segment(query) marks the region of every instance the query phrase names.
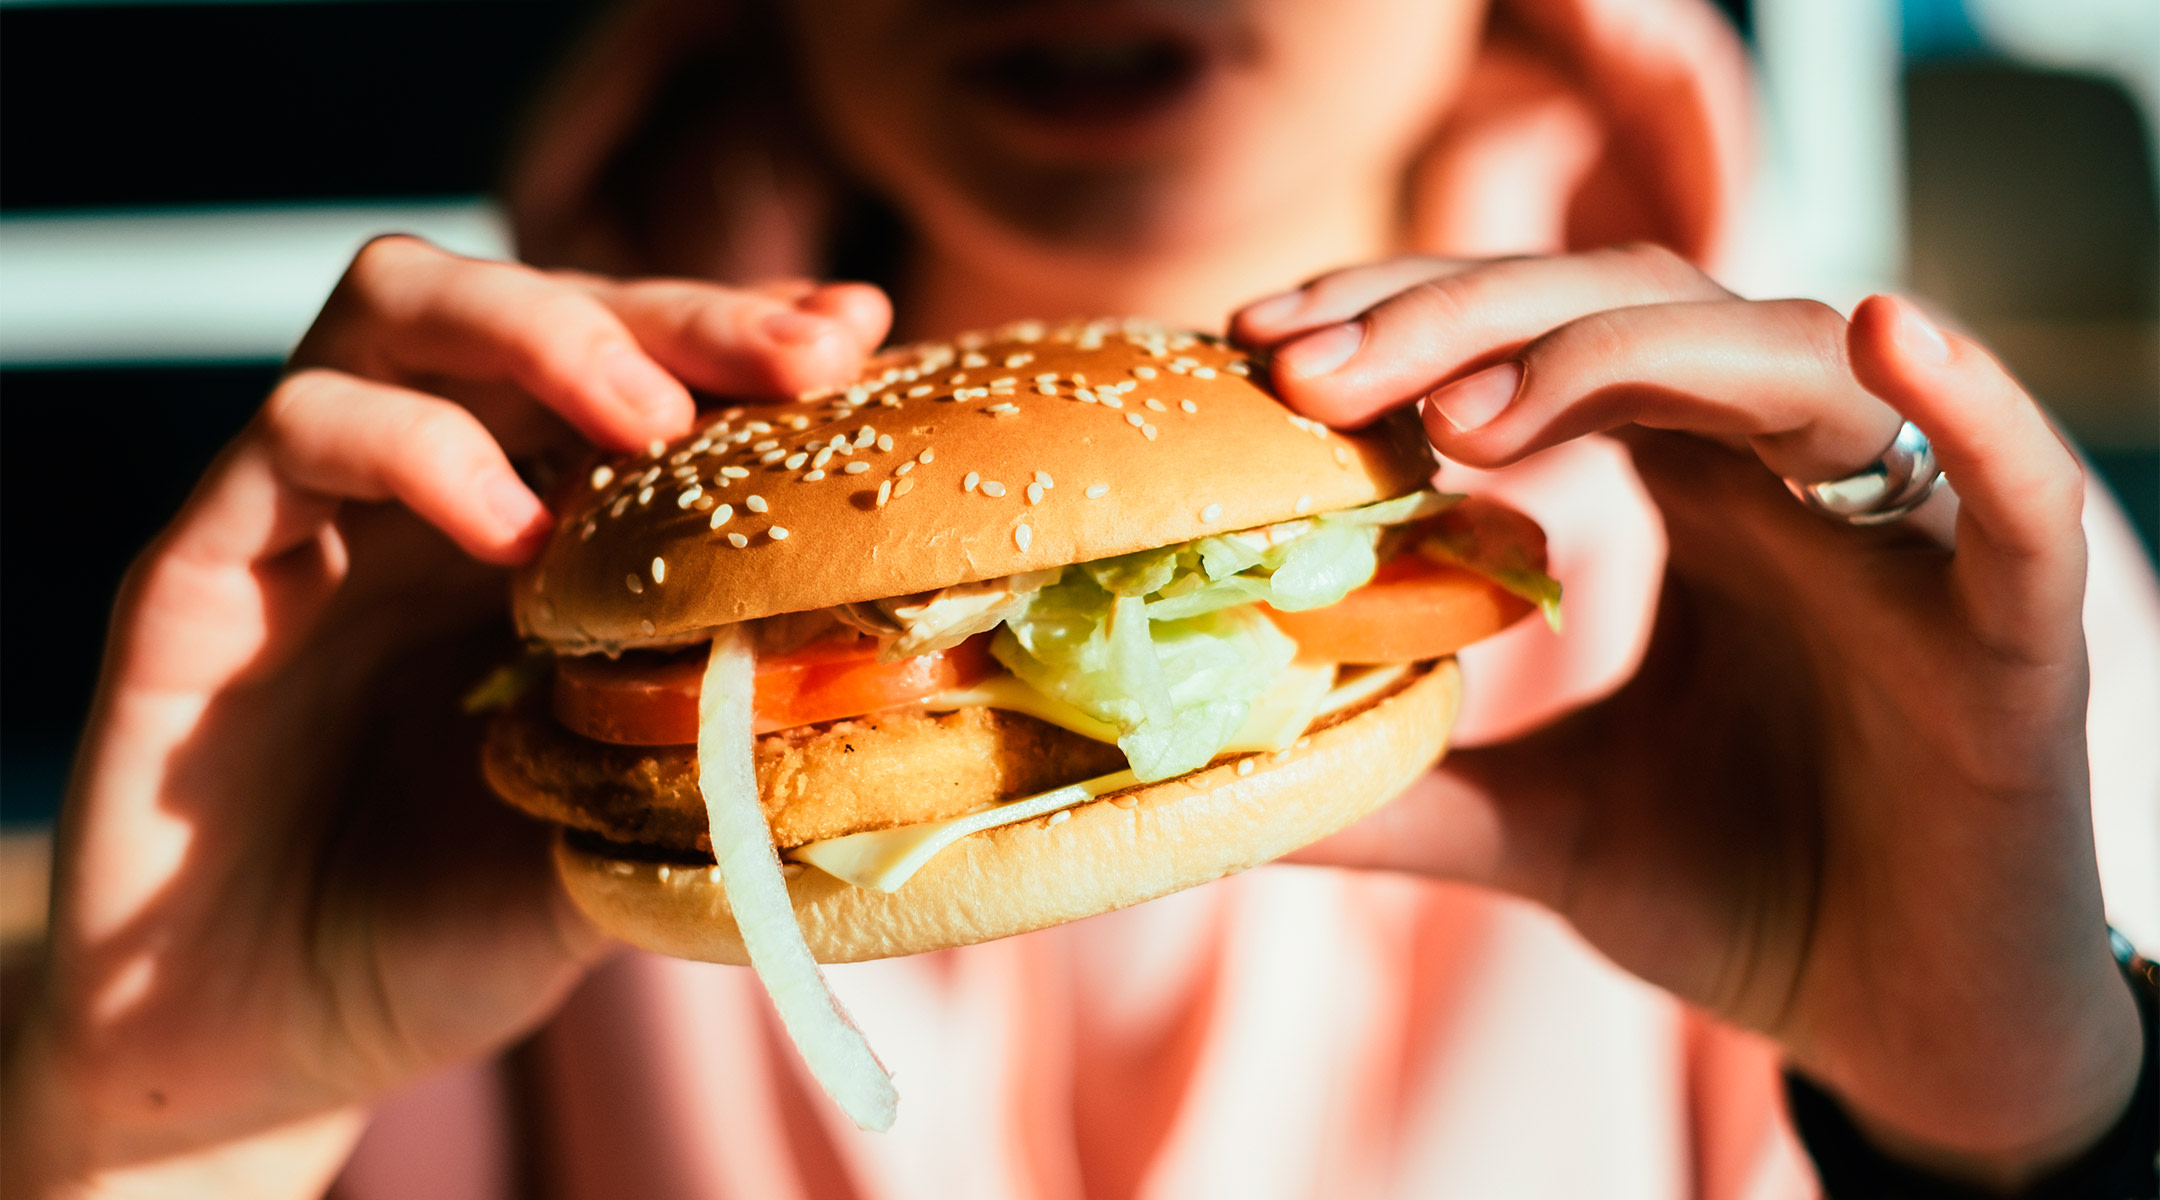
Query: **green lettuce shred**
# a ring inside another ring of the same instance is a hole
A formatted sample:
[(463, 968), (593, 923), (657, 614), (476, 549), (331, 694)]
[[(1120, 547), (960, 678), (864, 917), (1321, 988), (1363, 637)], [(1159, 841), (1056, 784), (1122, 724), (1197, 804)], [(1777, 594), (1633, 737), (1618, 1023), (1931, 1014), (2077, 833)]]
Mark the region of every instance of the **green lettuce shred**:
[(1258, 531), (1221, 535), (1079, 565), (1033, 595), (1023, 612), (1008, 618), (992, 644), (992, 654), (1023, 682), (1115, 728), (1135, 775), (1145, 782), (1167, 778), (1205, 766), (1238, 731), (1256, 699), (1269, 688), (1295, 655), (1296, 645), (1251, 605), (1258, 600), (1288, 612), (1331, 605), (1374, 576), (1381, 528), (1439, 511), (1455, 499), (1424, 492), (1277, 528), (1273, 537)]

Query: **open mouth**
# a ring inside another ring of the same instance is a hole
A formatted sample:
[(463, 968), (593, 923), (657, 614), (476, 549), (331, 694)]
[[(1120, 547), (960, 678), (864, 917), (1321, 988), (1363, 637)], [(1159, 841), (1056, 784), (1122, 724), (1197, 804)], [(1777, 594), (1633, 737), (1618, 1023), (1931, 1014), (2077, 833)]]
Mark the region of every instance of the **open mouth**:
[(1137, 33), (1118, 36), (1029, 37), (961, 60), (957, 72), (964, 86), (993, 103), (1038, 121), (1082, 125), (1119, 124), (1146, 118), (1170, 109), (1196, 88), (1205, 66), (1205, 51), (1193, 41), (1167, 34)]

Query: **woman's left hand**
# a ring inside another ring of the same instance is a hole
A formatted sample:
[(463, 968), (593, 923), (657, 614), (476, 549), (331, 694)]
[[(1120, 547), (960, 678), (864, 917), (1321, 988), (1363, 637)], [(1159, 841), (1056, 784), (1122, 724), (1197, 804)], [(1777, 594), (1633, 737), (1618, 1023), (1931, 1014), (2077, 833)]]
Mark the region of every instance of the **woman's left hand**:
[[(1423, 397), (1425, 430), (1445, 458), (1494, 468), (1571, 438), (1610, 430), (1623, 439), (1667, 526), (1670, 552), (1655, 632), (1637, 675), (1616, 693), (1525, 739), (1455, 755), (1395, 805), (1317, 849), (1320, 859), (1489, 882), (1550, 905), (1621, 966), (1729, 1019), (1769, 1033), (1890, 1152), (1950, 1175), (2010, 1186), (2075, 1156), (2118, 1120), (2137, 1076), (2142, 1031), (2106, 942), (2088, 801), (2082, 471), (2030, 398), (1978, 345), (1938, 331), (1907, 301), (1871, 297), (1847, 319), (1813, 301), (1744, 302), (1669, 252), (1636, 246), (1560, 258), (1473, 263), (1421, 258), (1345, 270), (1240, 312), (1233, 336), (1272, 355), (1274, 380), (1287, 402), (1330, 423), (1352, 425)], [(1840, 478), (1875, 459), (1907, 418), (1928, 435), (1959, 496), (1952, 547), (1907, 525), (1849, 528), (1802, 508), (1778, 480)]]

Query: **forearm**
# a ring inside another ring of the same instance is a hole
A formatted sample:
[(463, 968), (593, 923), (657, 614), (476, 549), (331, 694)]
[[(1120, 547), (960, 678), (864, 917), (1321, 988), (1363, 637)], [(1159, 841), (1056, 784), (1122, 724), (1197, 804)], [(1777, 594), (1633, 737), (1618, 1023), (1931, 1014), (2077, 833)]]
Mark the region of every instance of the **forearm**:
[(364, 1107), (348, 1106), (317, 1113), (271, 1128), (218, 1139), (197, 1141), (152, 1123), (116, 1121), (93, 1100), (95, 1090), (72, 1076), (38, 1020), (33, 1018), (14, 1050), (0, 1098), (0, 1140), (7, 1148), (0, 1160), (0, 1194), (25, 1200), (86, 1200), (109, 1197), (205, 1198), (209, 1200), (275, 1200), (321, 1196), (346, 1160), (366, 1123)]
[(1840, 1200), (1871, 1200), (1891, 1196), (1919, 1200), (1999, 1196), (2060, 1197), (2149, 1195), (2157, 1182), (2155, 1157), (2160, 1155), (2160, 1047), (2154, 1033), (2160, 1022), (2160, 972), (2142, 961), (2126, 963), (2140, 1028), (2135, 1039), (2118, 1046), (2121, 1030), (2095, 1030), (2111, 1040), (2095, 1040), (2095, 1060), (2088, 1065), (2089, 1086), (2070, 1103), (2049, 1106), (2061, 1119), (2034, 1124), (2035, 1135), (2015, 1143), (1986, 1146), (1915, 1137), (1896, 1125), (1872, 1118), (1797, 1074), (1787, 1075), (1788, 1100), (1793, 1118), (1830, 1195)]

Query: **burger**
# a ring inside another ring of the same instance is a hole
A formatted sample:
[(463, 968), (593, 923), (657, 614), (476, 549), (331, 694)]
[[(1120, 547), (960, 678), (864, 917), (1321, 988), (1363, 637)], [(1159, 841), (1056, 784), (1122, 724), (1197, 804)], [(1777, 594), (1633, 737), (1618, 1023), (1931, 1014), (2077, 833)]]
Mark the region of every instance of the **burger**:
[(1262, 365), (1216, 339), (1131, 320), (1017, 325), (881, 354), (852, 385), (786, 403), (710, 411), (691, 435), (581, 472), (557, 498), (558, 532), (514, 582), (513, 612), (538, 669), (489, 725), (483, 769), (503, 800), (560, 827), (555, 863), (570, 895), (594, 922), (630, 943), (673, 956), (755, 966), (813, 1070), (858, 1123), (881, 1129), (892, 1118), (891, 1088), (814, 965), (913, 954), (1022, 933), (1148, 900), (1267, 862), (1357, 821), (1441, 756), (1461, 693), (1454, 651), (1558, 600), (1537, 526), (1501, 505), (1432, 491), (1435, 462), (1412, 421), (1341, 433), (1288, 410), (1265, 389)]

